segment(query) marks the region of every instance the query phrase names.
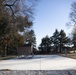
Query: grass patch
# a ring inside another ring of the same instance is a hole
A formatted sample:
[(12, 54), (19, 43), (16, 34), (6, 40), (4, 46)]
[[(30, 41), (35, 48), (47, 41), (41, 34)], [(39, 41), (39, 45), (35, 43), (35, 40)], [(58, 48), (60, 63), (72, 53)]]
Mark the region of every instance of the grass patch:
[(0, 57), (0, 60), (5, 60), (15, 58), (17, 56), (8, 56), (4, 57)]

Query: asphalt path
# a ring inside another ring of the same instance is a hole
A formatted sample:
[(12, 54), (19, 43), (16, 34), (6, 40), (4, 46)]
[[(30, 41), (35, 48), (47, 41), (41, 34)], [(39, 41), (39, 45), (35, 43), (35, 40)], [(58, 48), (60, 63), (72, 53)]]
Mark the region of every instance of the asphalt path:
[(4, 69), (17, 70), (76, 70), (76, 59), (73, 59), (60, 56), (56, 55), (36, 55), (32, 58), (27, 58), (21, 57), (23, 58), (18, 58), (18, 57), (13, 59), (7, 60), (1, 60), (0, 63), (0, 70)]
[(76, 75), (76, 71), (74, 70), (47, 70), (49, 71), (45, 70), (40, 70), (42, 71), (38, 70), (29, 70), (31, 71), (25, 70), (16, 70), (14, 71), (0, 71), (0, 75)]

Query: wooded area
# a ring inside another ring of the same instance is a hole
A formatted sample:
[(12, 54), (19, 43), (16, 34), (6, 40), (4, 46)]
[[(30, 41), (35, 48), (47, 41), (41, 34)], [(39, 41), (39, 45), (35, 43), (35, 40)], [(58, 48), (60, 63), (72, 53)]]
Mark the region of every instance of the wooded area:
[(30, 0), (32, 1), (28, 0), (0, 0), (0, 55), (4, 56), (14, 54), (16, 54), (16, 50), (18, 47), (19, 46), (24, 45), (28, 40), (28, 42), (33, 44), (35, 46), (36, 39), (35, 37), (34, 30), (31, 29), (31, 28), (33, 25), (33, 13), (34, 5), (35, 5), (37, 0)]
[(66, 51), (64, 50), (70, 48), (70, 47), (72, 40), (66, 36), (66, 32), (65, 34), (64, 30), (61, 30), (60, 32), (56, 29), (54, 33), (53, 32), (53, 36), (49, 37), (47, 36), (43, 38), (42, 37), (42, 41), (39, 47), (39, 49), (40, 49), (42, 53), (62, 53)]

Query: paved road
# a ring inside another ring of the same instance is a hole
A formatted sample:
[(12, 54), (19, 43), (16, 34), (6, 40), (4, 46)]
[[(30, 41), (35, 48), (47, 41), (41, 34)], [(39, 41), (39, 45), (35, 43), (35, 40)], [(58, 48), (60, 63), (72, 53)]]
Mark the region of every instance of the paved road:
[(64, 71), (66, 70), (62, 70), (60, 71), (61, 70), (48, 71), (42, 71), (44, 70), (40, 71), (37, 70), (33, 71), (27, 71), (29, 70), (25, 71), (21, 71), (20, 70), (16, 71), (0, 71), (0, 75), (76, 75), (76, 71), (74, 70), (68, 70)]
[(19, 70), (76, 70), (76, 60), (74, 59), (63, 57), (56, 55), (36, 55), (31, 59), (32, 58), (28, 59), (23, 59), (25, 58), (19, 59), (18, 58), (7, 60), (1, 60), (0, 63), (0, 70), (3, 69)]

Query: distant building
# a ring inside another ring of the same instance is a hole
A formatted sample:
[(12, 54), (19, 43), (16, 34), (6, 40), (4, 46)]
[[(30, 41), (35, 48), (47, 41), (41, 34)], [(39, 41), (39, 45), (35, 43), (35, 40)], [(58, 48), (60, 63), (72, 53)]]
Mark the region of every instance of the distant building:
[(25, 44), (25, 45), (18, 47), (17, 51), (17, 55), (26, 55), (24, 56), (32, 55), (33, 57), (33, 46), (30, 44)]

